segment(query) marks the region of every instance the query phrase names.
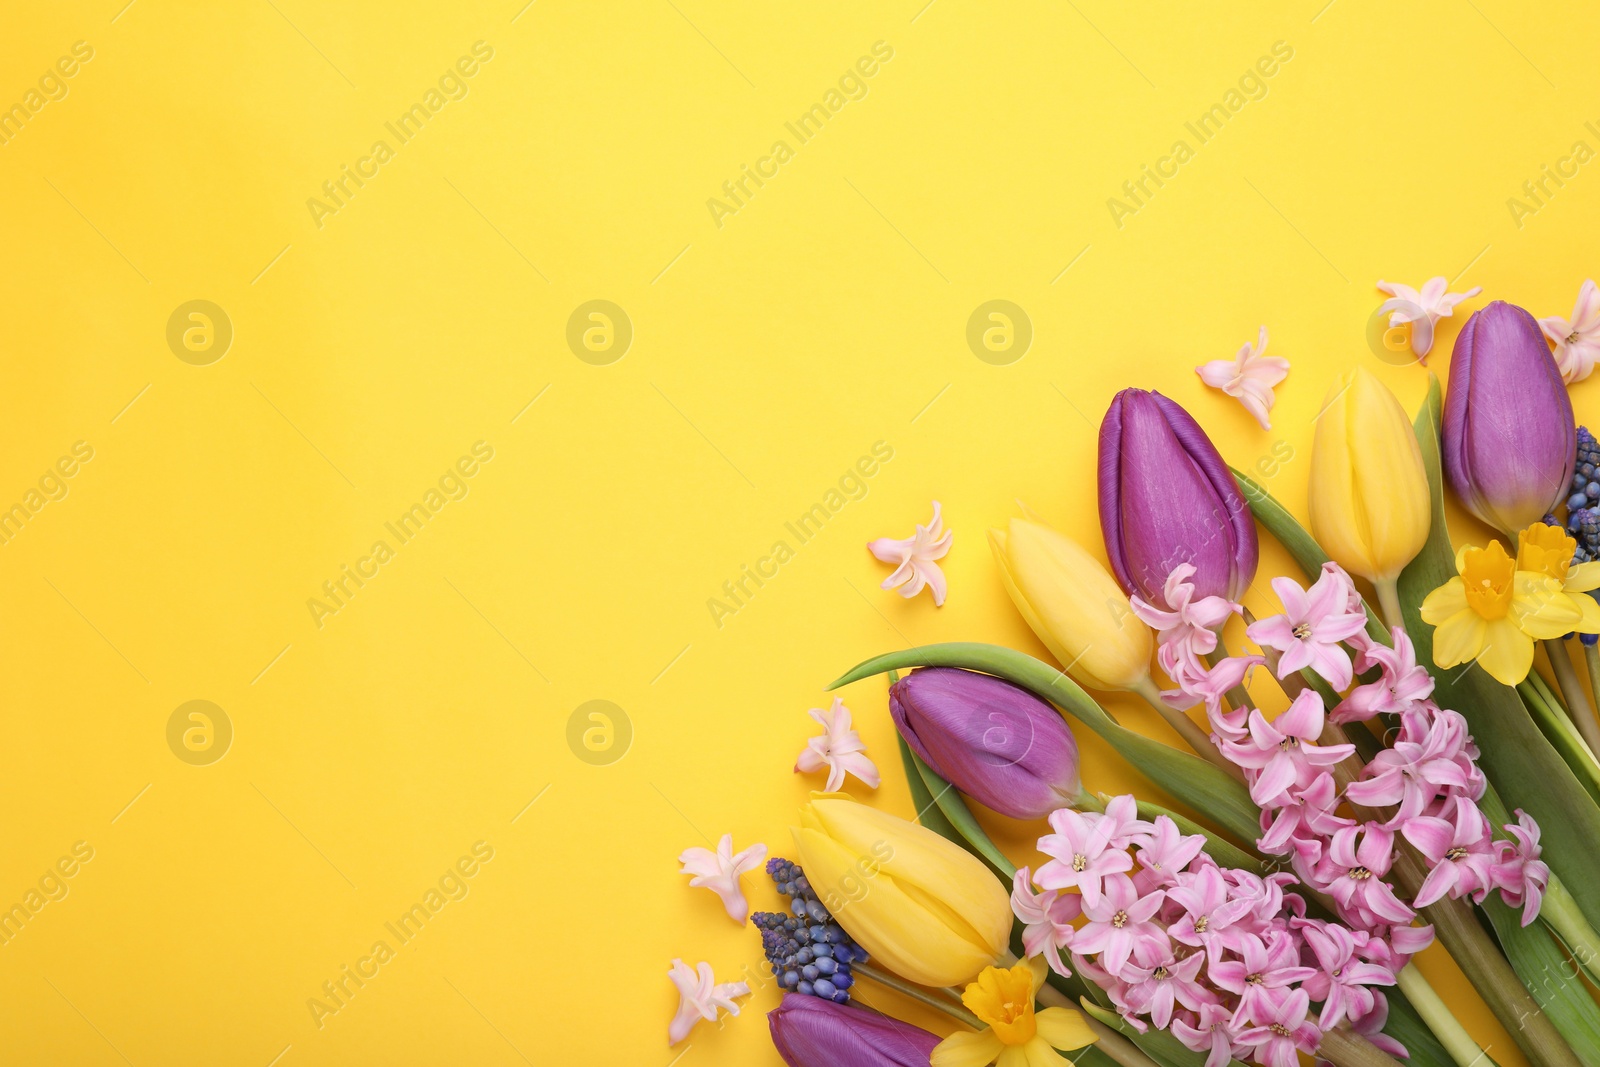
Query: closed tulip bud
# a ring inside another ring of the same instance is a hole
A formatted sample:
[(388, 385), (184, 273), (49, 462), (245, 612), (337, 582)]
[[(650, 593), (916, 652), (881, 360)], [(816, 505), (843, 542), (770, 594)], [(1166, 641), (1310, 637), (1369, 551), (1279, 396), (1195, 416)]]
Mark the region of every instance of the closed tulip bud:
[(911, 749), (934, 771), (965, 794), (999, 813), (1018, 819), (1039, 819), (1064, 806), (1073, 806), (1080, 796), (1079, 753), (1073, 734), (1056, 709), (1024, 689), (989, 675), (954, 668), (936, 667), (915, 670), (890, 687), (889, 706), (895, 725)]
[(1520, 307), (1497, 300), (1471, 315), (1455, 342), (1443, 412), (1442, 449), (1444, 470), (1457, 497), (1479, 520), (1510, 534), (1538, 521), (1562, 499), (1572, 476), (1577, 451), (1573, 409), (1561, 374), (1535, 318)]
[(989, 530), (990, 543), (1006, 588), (1019, 612), (1068, 673), (1083, 686), (1100, 690), (1130, 690), (1142, 688), (1148, 681), (1153, 639), (1147, 626), (1129, 610), (1126, 596), (1101, 563), (1070, 538), (1041, 523), (1013, 518), (1006, 531)]
[(1430, 529), (1430, 496), (1420, 449), (1410, 420), (1392, 392), (1368, 371), (1359, 367), (1336, 378), (1316, 424), (1311, 460), (1309, 507), (1312, 534), (1327, 553), (1346, 570), (1378, 583), (1391, 583), (1422, 548)]
[(917, 984), (939, 987), (964, 984), (1006, 951), (1013, 921), (1007, 888), (973, 855), (931, 830), (837, 795), (819, 795), (801, 809), (801, 825), (793, 831), (801, 865), (825, 909), (879, 964)]
[(1164, 604), (1163, 586), (1172, 569), (1183, 562), (1194, 566), (1195, 597), (1219, 595), (1236, 602), (1253, 579), (1259, 553), (1252, 515), (1230, 471), (1205, 433), (1184, 409), (1159, 393), (1127, 388), (1115, 396), (1100, 428), (1098, 469), (1100, 521), (1112, 570), (1124, 591), (1156, 604)]
[(928, 1067), (933, 1049), (941, 1040), (932, 1033), (878, 1013), (794, 993), (787, 993), (778, 1007), (767, 1014), (773, 1045), (789, 1067)]

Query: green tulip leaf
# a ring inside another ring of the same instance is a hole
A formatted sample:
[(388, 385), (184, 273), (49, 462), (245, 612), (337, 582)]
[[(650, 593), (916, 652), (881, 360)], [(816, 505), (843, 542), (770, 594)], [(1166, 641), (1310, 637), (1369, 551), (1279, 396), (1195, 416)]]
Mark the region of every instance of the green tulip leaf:
[(1548, 929), (1539, 922), (1523, 928), (1520, 921), (1520, 909), (1512, 909), (1502, 902), (1498, 894), (1491, 894), (1481, 907), (1491, 923), (1508, 960), (1550, 1021), (1584, 1064), (1600, 1064), (1600, 1007), (1589, 993), (1577, 964), (1573, 962)]
[[(934, 806), (941, 812), (943, 817), (967, 843), (972, 851), (998, 873), (1008, 885), (1016, 870), (1015, 866), (993, 843), (977, 821), (958, 792), (907, 747), (905, 752), (914, 768), (921, 778)], [(919, 808), (919, 818), (924, 809)]]
[(919, 770), (919, 761), (903, 738), (897, 733), (897, 739), (910, 793), (915, 809), (915, 819), (923, 827), (933, 831), (959, 845), (966, 847), (965, 841), (936, 804), (930, 791)]

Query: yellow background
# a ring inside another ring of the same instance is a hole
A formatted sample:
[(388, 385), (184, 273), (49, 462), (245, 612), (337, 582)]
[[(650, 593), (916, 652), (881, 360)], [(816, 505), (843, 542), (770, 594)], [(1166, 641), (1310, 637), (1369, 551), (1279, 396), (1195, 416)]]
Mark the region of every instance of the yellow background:
[[(759, 962), (759, 941), (677, 873), (677, 852), (727, 833), (785, 854), (794, 807), (819, 780), (790, 773), (828, 680), (867, 655), (919, 642), (978, 638), (1042, 652), (1004, 597), (983, 535), (1022, 500), (1093, 545), (1095, 425), (1117, 388), (1158, 387), (1191, 408), (1237, 466), (1291, 448), (1269, 487), (1303, 514), (1311, 419), (1334, 372), (1362, 363), (1416, 406), (1426, 374), (1378, 361), (1363, 339), (1379, 277), (1418, 285), (1436, 273), (1546, 314), (1566, 314), (1593, 261), (1600, 169), (1590, 163), (1519, 226), (1506, 203), (1600, 120), (1596, 13), (1586, 5), (1474, 0), (1125, 5), (1106, 2), (733, 4), (698, 0), (325, 5), (296, 0), (103, 0), (12, 6), (0, 44), (0, 104), (18, 101), (80, 39), (95, 54), (0, 152), (6, 236), (0, 263), (0, 507), (10, 507), (80, 439), (95, 455), (0, 553), (4, 738), (0, 905), (20, 900), (78, 840), (95, 855), (0, 953), (0, 1062), (83, 1064), (777, 1063), (762, 1016), (776, 995), (759, 989), (742, 1015), (668, 1050), (669, 959), (710, 960), (726, 980)], [(306, 1005), (479, 840), (495, 849), (469, 886), (319, 1030)], [(880, 439), (895, 458), (736, 615), (715, 626), (706, 605)], [(479, 440), (495, 458), (320, 629), (307, 604)], [(320, 229), (307, 205), (480, 39), (494, 57)], [(955, 533), (945, 608), (885, 592), (864, 541), (908, 534), (935, 498)], [(1230, 356), (1264, 324), (1293, 367), (1268, 433), (1192, 374), (1196, 363)], [(981, 363), (964, 342), (968, 314), (990, 298), (1017, 302), (1034, 325), (1032, 349), (1009, 367)], [(597, 297), (624, 307), (635, 332), (625, 358), (604, 367), (579, 361), (564, 340), (573, 308)], [(591, 699), (613, 700), (632, 721), (631, 750), (609, 767), (583, 763), (567, 745), (568, 716)], [(191, 767), (167, 747), (168, 717), (192, 698), (219, 704), (235, 729), (223, 760)], [(166, 345), (168, 316), (194, 298), (223, 307), (235, 338), (220, 362), (189, 366)], [(879, 679), (845, 694), (887, 779), (874, 801), (909, 815)], [(1294, 57), (1203, 147), (1185, 129), (1280, 40)], [(894, 55), (807, 145), (784, 130), (880, 40)], [(1196, 155), (1119, 229), (1105, 202), (1182, 137)], [(705, 202), (782, 138), (795, 156), (719, 228)], [(1426, 964), (1500, 1063), (1518, 1062), (1508, 1041), (1432, 955)], [(1084, 739), (1089, 784), (1103, 791), (1133, 784), (1099, 744)], [(1443, 326), (1433, 364), (1445, 366), (1460, 318)], [(1127, 719), (1161, 736), (1151, 714), (1113, 699)], [(757, 908), (776, 902), (762, 876), (745, 880)], [(1574, 389), (1580, 416), (1597, 414), (1593, 383)], [(1023, 857), (1028, 834), (989, 819)]]

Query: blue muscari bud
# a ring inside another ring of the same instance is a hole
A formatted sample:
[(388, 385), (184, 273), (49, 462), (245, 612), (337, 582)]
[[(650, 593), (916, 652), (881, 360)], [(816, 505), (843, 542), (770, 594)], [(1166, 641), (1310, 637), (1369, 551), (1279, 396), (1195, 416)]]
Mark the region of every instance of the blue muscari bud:
[(769, 861), (766, 869), (779, 891), (790, 898), (789, 913), (757, 912), (749, 920), (761, 931), (763, 952), (771, 964), (779, 985), (788, 991), (841, 1004), (849, 1003), (852, 984), (851, 964), (867, 961), (867, 953), (852, 941), (827, 910), (797, 864), (777, 856)]

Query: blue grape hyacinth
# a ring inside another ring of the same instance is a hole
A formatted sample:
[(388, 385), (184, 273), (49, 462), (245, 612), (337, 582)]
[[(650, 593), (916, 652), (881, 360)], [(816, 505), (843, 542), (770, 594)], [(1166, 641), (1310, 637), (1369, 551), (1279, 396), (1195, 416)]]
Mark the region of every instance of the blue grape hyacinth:
[(790, 897), (790, 914), (757, 911), (750, 920), (762, 933), (763, 951), (782, 990), (848, 1004), (854, 979), (850, 966), (867, 961), (867, 953), (834, 921), (798, 865), (783, 858), (770, 859), (766, 868), (780, 892)]

